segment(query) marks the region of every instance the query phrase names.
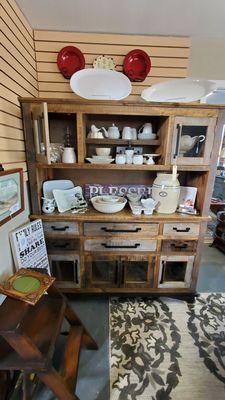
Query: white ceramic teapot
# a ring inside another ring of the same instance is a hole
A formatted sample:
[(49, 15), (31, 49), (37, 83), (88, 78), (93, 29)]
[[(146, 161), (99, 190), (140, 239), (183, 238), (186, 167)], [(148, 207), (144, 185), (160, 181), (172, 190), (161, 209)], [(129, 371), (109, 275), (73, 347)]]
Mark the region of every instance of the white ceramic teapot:
[(116, 124), (111, 124), (113, 125), (108, 128), (108, 132), (103, 126), (102, 129), (104, 132), (106, 138), (113, 139), (118, 139), (120, 138), (120, 134), (119, 130), (117, 126), (114, 125)]
[(101, 128), (98, 128), (93, 124), (92, 123), (90, 131), (88, 135), (88, 138), (97, 139), (103, 139), (104, 137), (103, 132), (102, 134)]
[(202, 142), (205, 140), (205, 135), (201, 135), (192, 137), (189, 135), (182, 135), (180, 141), (180, 143), (179, 154), (182, 155), (192, 149), (197, 142), (201, 143)]

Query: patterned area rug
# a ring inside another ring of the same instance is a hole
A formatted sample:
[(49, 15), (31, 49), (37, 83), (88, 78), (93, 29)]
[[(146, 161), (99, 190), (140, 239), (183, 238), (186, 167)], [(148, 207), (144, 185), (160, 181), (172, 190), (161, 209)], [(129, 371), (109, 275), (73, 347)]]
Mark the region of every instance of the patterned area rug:
[(110, 376), (110, 400), (225, 400), (225, 293), (218, 294), (208, 293), (200, 296), (193, 305), (183, 301), (162, 298), (158, 299), (142, 298), (112, 298), (110, 304), (110, 365), (111, 369)]

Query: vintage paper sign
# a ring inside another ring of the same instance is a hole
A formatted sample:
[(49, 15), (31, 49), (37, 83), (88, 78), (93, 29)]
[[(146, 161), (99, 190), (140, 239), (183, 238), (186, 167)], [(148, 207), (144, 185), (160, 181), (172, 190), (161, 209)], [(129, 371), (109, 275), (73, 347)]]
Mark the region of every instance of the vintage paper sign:
[(10, 239), (12, 251), (16, 269), (23, 268), (36, 268), (41, 270), (43, 268), (47, 269), (48, 273), (50, 274), (49, 262), (48, 259), (45, 241), (43, 229), (42, 222), (41, 220), (36, 220), (19, 228), (14, 231), (10, 235)]

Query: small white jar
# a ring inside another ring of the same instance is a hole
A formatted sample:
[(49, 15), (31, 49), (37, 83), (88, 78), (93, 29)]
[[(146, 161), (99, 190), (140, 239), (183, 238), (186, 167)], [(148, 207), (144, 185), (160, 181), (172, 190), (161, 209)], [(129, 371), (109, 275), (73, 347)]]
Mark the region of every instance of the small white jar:
[(116, 164), (125, 164), (126, 162), (126, 155), (122, 153), (120, 154), (116, 154), (116, 161), (115, 159)]
[(141, 154), (134, 154), (133, 159), (133, 164), (140, 165), (144, 164), (143, 163), (143, 155)]
[(62, 155), (62, 162), (65, 163), (76, 163), (76, 157), (75, 152), (73, 147), (65, 147)]

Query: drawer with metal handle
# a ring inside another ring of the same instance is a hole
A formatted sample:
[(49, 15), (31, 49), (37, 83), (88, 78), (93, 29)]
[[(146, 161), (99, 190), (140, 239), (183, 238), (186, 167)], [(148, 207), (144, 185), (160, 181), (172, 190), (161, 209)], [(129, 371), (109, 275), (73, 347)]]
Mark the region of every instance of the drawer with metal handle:
[(197, 241), (193, 240), (163, 240), (162, 243), (162, 252), (166, 254), (169, 253), (178, 253), (182, 252), (189, 253), (193, 253), (196, 251)]
[(66, 234), (67, 235), (71, 234), (72, 235), (78, 235), (79, 233), (79, 227), (77, 222), (72, 221), (55, 221), (57, 222), (51, 221), (43, 221), (43, 227), (45, 235), (49, 235), (62, 236)]
[(103, 238), (101, 239), (86, 239), (84, 243), (84, 250), (93, 252), (97, 251), (108, 252), (136, 252), (147, 251), (151, 252), (156, 251), (156, 247), (157, 241), (149, 239), (138, 239), (138, 238), (126, 240), (124, 239), (107, 239)]
[(194, 237), (198, 237), (199, 233), (200, 225), (195, 223), (167, 223), (169, 224), (164, 224), (163, 231), (163, 235), (168, 237), (189, 236)]
[(104, 223), (84, 223), (84, 236), (97, 236), (124, 235), (129, 235), (133, 236), (140, 235), (154, 236), (158, 234), (158, 229), (159, 225), (154, 223), (150, 224), (150, 223), (143, 224), (137, 223)]
[(68, 239), (64, 240), (63, 238), (53, 238), (55, 239), (46, 238), (46, 243), (47, 251), (50, 252), (55, 251), (63, 253), (67, 251), (74, 250), (79, 250), (79, 239)]

